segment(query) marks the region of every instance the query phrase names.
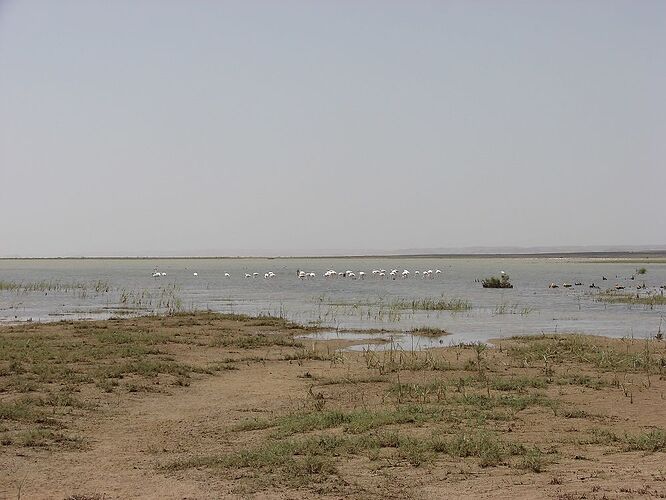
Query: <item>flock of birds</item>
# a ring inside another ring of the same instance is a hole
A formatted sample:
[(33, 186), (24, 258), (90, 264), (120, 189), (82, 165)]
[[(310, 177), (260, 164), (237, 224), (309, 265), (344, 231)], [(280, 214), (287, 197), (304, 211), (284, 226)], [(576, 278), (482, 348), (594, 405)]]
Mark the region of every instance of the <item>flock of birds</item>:
[[(565, 282), (560, 285), (564, 288), (570, 288), (573, 286), (581, 286), (584, 284), (581, 282), (576, 282), (572, 285), (573, 284)], [(611, 287), (617, 290), (624, 290), (626, 286), (617, 282)], [(636, 286), (636, 289), (639, 290), (647, 289), (647, 285), (643, 283)], [(552, 282), (548, 288), (555, 289), (561, 287), (556, 283)], [(593, 282), (589, 284), (589, 288), (596, 289), (600, 289), (600, 287)], [(632, 281), (635, 280), (635, 276), (633, 275), (627, 278)], [(602, 276), (602, 281), (606, 281), (609, 279), (605, 276)], [(666, 284), (659, 287), (661, 290), (666, 289)], [(619, 278), (617, 275), (615, 279)]]
[[(371, 273), (373, 275), (380, 278), (385, 278), (396, 279), (400, 277), (404, 279), (409, 278), (412, 273), (406, 269), (401, 272), (397, 269), (393, 269), (387, 272), (385, 269), (373, 269)], [(350, 270), (347, 270), (343, 272), (338, 272), (332, 269), (330, 269), (322, 275), (326, 278), (336, 278), (338, 277), (354, 279), (364, 279), (367, 274), (363, 271), (359, 271), (356, 273)], [(438, 269), (434, 271), (430, 269), (428, 270), (420, 271), (418, 270), (414, 271), (414, 277), (419, 276), (423, 279), (432, 279), (434, 275), (441, 274), (442, 271)], [(302, 271), (298, 270), (297, 273), (298, 277), (302, 279), (312, 278), (316, 277), (316, 273)]]
[[(405, 269), (401, 272), (397, 269), (392, 269), (388, 271), (384, 269), (373, 269), (371, 273), (374, 276), (380, 278), (396, 279), (399, 277), (403, 279), (409, 278), (412, 274), (409, 270)], [(323, 278), (336, 278), (363, 279), (367, 276), (366, 272), (362, 271), (355, 272), (351, 270), (347, 270), (340, 272), (330, 269), (323, 273)], [(443, 273), (440, 269), (433, 270), (429, 269), (424, 271), (416, 270), (413, 273), (414, 277), (419, 277), (422, 279), (433, 279), (434, 276)], [(299, 269), (296, 274), (298, 278), (302, 280), (316, 278), (317, 274), (314, 272), (308, 272)], [(167, 272), (160, 272), (156, 267), (151, 276), (155, 278), (167, 276)], [(263, 279), (274, 279), (277, 275), (272, 270), (263, 274)], [(262, 275), (258, 272), (244, 274), (244, 278), (258, 278)], [(230, 278), (231, 274), (224, 272), (224, 278)], [(198, 273), (193, 271), (193, 276), (197, 277)]]
[[(347, 270), (338, 272), (332, 268), (323, 273), (323, 277), (329, 279), (334, 278), (361, 279), (365, 279), (367, 273), (363, 271), (359, 271), (355, 272), (351, 270)], [(396, 279), (399, 277), (403, 279), (408, 278), (412, 273), (406, 269), (400, 272), (396, 268), (389, 271), (383, 269), (374, 269), (371, 273), (374, 277)], [(419, 270), (414, 271), (414, 276), (419, 276), (423, 279), (432, 279), (434, 275), (442, 273), (442, 271), (438, 269), (434, 271), (430, 270), (419, 271)], [(302, 280), (312, 279), (317, 277), (317, 273), (298, 269), (296, 272), (297, 277)], [(264, 279), (271, 279), (277, 277), (274, 272), (270, 271), (263, 274)], [(261, 273), (255, 272), (253, 274), (245, 273), (244, 278), (259, 278)], [(228, 273), (225, 273), (225, 277), (230, 277)]]
[[(443, 272), (439, 269), (434, 270), (430, 269), (421, 271), (416, 269), (413, 273), (406, 269), (400, 272), (398, 269), (392, 269), (388, 271), (385, 269), (372, 269), (371, 275), (378, 278), (393, 279), (406, 279), (411, 277), (425, 279), (432, 279)], [(347, 270), (339, 272), (333, 269), (330, 269), (323, 273), (323, 277), (328, 279), (337, 278), (344, 278), (353, 280), (358, 279), (364, 280), (368, 274), (364, 271), (357, 271)], [(304, 271), (299, 269), (296, 273), (298, 278), (302, 280), (314, 279), (318, 275), (314, 272)], [(560, 285), (553, 282), (549, 286), (552, 290), (560, 287), (567, 288), (582, 286), (582, 282), (578, 281), (572, 284), (565, 282)], [(168, 276), (166, 272), (161, 272), (156, 267), (151, 276), (155, 278)], [(258, 278), (262, 275), (258, 272), (244, 273), (244, 279)], [(268, 271), (263, 274), (263, 279), (274, 279), (277, 275), (272, 271)], [(616, 283), (614, 288), (618, 290), (626, 289), (624, 285)], [(601, 288), (594, 283), (590, 283), (589, 288)], [(636, 288), (640, 290), (647, 287), (644, 283)], [(232, 278), (229, 273), (225, 271), (224, 278)], [(604, 275), (601, 280), (606, 281), (608, 278)], [(193, 272), (194, 277), (198, 276), (198, 272)], [(628, 279), (635, 280), (634, 275)], [(666, 285), (659, 288), (666, 289)], [(505, 274), (503, 270), (501, 274)]]

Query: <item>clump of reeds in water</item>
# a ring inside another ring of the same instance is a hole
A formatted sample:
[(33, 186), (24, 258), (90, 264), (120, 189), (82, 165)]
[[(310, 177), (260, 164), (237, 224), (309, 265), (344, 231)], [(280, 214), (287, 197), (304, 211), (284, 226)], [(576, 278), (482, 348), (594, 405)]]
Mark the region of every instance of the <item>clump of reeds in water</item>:
[(490, 277), (482, 280), (482, 284), (483, 288), (513, 288), (513, 286), (510, 282), (509, 274), (502, 273), (500, 277)]
[(666, 305), (666, 296), (661, 294), (653, 293), (641, 294), (637, 292), (635, 294), (619, 292), (612, 290), (607, 290), (596, 295), (594, 300), (600, 302), (625, 304), (634, 305), (643, 305), (648, 307), (652, 307), (660, 305)]
[(497, 315), (512, 314), (518, 314), (522, 316), (525, 316), (531, 313), (534, 309), (528, 306), (521, 306), (518, 304), (506, 304), (498, 304), (494, 309), (493, 314)]
[(471, 303), (465, 299), (459, 298), (448, 299), (444, 298), (437, 299), (427, 298), (420, 298), (422, 299), (404, 300), (399, 300), (391, 303), (392, 306), (401, 309), (410, 309), (414, 311), (418, 310), (433, 311), (462, 311), (472, 309)]
[(409, 332), (415, 335), (429, 337), (437, 337), (444, 336), (449, 334), (446, 330), (434, 327), (423, 326), (414, 328)]
[(24, 282), (6, 281), (0, 280), (0, 291), (8, 291), (16, 294), (41, 293), (55, 292), (60, 293), (74, 293), (82, 297), (86, 296), (90, 293), (100, 294), (109, 292), (111, 288), (108, 282), (100, 280), (92, 282), (64, 282), (49, 280), (45, 280), (30, 282)]
[(183, 307), (181, 298), (176, 294), (179, 290), (176, 284), (172, 284), (153, 291), (147, 289), (139, 290), (128, 290), (124, 289), (120, 291), (119, 303), (125, 306), (131, 306), (140, 309), (153, 310), (156, 312), (166, 312), (170, 314), (181, 311)]

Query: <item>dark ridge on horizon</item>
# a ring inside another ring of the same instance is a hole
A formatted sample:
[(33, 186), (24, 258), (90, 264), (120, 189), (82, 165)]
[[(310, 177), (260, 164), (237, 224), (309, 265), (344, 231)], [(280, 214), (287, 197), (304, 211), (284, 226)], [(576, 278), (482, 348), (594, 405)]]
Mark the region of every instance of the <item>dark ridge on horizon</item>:
[(184, 260), (264, 259), (301, 259), (374, 258), (394, 259), (403, 258), (473, 258), (477, 259), (492, 258), (620, 258), (624, 259), (633, 258), (666, 258), (666, 249), (659, 250), (589, 251), (555, 252), (533, 252), (523, 253), (519, 252), (507, 253), (496, 252), (482, 253), (432, 253), (360, 254), (306, 255), (299, 256), (287, 255), (269, 256), (265, 255), (211, 256), (116, 256), (58, 256), (36, 257), (0, 257), (0, 260)]

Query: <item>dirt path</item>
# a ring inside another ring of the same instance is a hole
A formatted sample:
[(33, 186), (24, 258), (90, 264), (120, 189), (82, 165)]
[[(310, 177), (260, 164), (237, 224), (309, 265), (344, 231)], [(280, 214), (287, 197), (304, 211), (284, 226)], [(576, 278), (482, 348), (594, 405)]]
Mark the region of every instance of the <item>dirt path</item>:
[(213, 447), (218, 448), (226, 438), (224, 430), (231, 424), (229, 416), (235, 414), (237, 419), (273, 406), (274, 394), (294, 392), (302, 388), (303, 384), (276, 373), (275, 366), (253, 366), (251, 378), (245, 370), (232, 371), (194, 381), (190, 387), (172, 391), (170, 395), (159, 394), (144, 396), (91, 419), (78, 433), (89, 443), (88, 451), (56, 452), (57, 456), (45, 457), (46, 452), (9, 457), (9, 473), (1, 480), (0, 492), (3, 498), (16, 498), (22, 480), (21, 498), (66, 498), (73, 495), (109, 498), (208, 498), (232, 495), (230, 491), (220, 491), (224, 483), (204, 482), (178, 475), (162, 473), (156, 469), (159, 465), (183, 454), (200, 453)]

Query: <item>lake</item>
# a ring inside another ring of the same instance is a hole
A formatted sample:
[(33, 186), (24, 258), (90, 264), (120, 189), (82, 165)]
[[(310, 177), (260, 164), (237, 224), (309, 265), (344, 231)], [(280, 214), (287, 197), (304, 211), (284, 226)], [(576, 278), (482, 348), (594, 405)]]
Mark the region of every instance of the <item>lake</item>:
[[(423, 258), (417, 257), (387, 258), (350, 258), (115, 259), (0, 259), (0, 322), (55, 321), (66, 319), (91, 319), (177, 310), (207, 310), (236, 313), (277, 315), (302, 323), (318, 324), (334, 331), (372, 329), (399, 332), (425, 326), (444, 329), (451, 334), (445, 342), (478, 341), (520, 334), (573, 332), (607, 336), (644, 338), (666, 329), (662, 321), (666, 307), (600, 301), (604, 290), (625, 286), (621, 293), (663, 295), (666, 282), (666, 263), (576, 258)], [(457, 299), (466, 306), (453, 311), (421, 310), (408, 307), (411, 301)], [(479, 280), (492, 275), (498, 276), (502, 270), (510, 276), (514, 289), (483, 289)], [(322, 275), (329, 269), (355, 272), (356, 278), (326, 278)], [(316, 273), (314, 278), (300, 279), (298, 270)], [(432, 278), (422, 279), (422, 272), (433, 269)], [(371, 271), (385, 269), (388, 276), (380, 277)], [(398, 277), (392, 280), (388, 274), (393, 268), (398, 270)], [(410, 272), (408, 279), (400, 277), (404, 269)], [(644, 274), (636, 274), (641, 266), (648, 271)], [(271, 272), (276, 276), (265, 280), (264, 275)], [(548, 288), (551, 283), (558, 283), (560, 288)], [(568, 289), (561, 286), (565, 282), (574, 285)], [(367, 274), (359, 280), (360, 270)], [(601, 288), (589, 288), (592, 282)]]

